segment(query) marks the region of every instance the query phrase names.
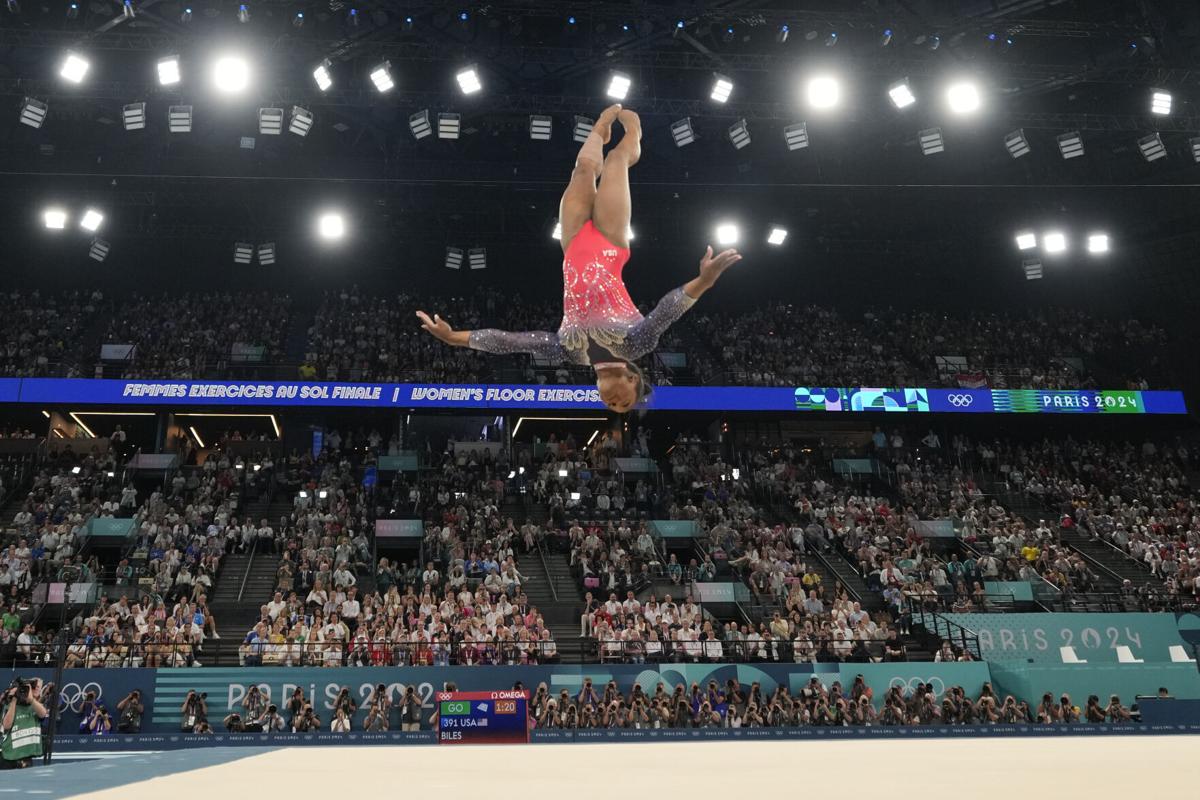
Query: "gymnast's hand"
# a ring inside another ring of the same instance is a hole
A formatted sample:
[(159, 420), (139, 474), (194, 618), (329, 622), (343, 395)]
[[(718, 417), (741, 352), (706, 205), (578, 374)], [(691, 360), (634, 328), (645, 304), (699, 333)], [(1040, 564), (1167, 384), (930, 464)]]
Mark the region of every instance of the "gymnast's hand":
[(448, 344), (455, 346), (467, 346), (469, 338), (469, 331), (455, 331), (446, 321), (436, 314), (431, 318), (425, 311), (417, 311), (417, 316), (421, 321), (422, 327), (436, 338)]
[(704, 257), (702, 257), (699, 268), (700, 277), (713, 284), (726, 269), (741, 260), (742, 256), (734, 249), (727, 249), (714, 257), (713, 248), (709, 246)]
[(699, 276), (683, 286), (684, 292), (693, 299), (697, 299), (706, 291), (713, 286), (719, 277), (731, 266), (741, 260), (742, 256), (734, 249), (727, 249), (714, 257), (712, 246), (709, 246), (699, 265)]

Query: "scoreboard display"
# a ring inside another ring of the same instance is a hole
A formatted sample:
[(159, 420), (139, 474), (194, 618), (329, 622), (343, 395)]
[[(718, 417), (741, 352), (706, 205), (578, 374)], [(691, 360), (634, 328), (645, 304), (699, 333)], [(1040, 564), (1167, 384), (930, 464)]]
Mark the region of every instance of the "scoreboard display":
[(478, 744), (527, 743), (529, 739), (528, 718), (528, 693), (524, 691), (497, 691), (493, 692), (441, 692), (434, 694), (438, 712), (438, 743), (443, 744)]

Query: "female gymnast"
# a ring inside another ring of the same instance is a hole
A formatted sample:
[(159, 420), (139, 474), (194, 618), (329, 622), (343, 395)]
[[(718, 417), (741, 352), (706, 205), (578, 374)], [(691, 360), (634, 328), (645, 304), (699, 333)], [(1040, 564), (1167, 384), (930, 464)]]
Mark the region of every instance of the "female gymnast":
[[(560, 203), (561, 242), (563, 249), (563, 319), (557, 334), (540, 331), (515, 333), (489, 329), (456, 332), (442, 317), (417, 311), (423, 328), (445, 343), (497, 354), (524, 352), (547, 358), (593, 366), (600, 397), (609, 409), (623, 414), (641, 403), (650, 390), (634, 360), (653, 351), (662, 333), (711, 288), (723, 272), (742, 258), (733, 248), (714, 256), (711, 246), (701, 260), (698, 276), (667, 294), (646, 318), (639, 313), (622, 280), (622, 269), (630, 257), (629, 240), (631, 205), (628, 171), (640, 159), (641, 124), (637, 115), (618, 104), (603, 111), (580, 151), (570, 181)], [(615, 120), (625, 129), (621, 141), (604, 157), (603, 146), (608, 143)]]

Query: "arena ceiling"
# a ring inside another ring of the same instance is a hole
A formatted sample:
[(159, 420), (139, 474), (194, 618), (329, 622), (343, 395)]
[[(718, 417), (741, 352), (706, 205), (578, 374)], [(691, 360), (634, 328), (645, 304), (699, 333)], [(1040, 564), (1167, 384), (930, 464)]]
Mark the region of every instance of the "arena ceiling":
[[(555, 253), (548, 235), (576, 147), (570, 134), (575, 115), (599, 111), (610, 71), (619, 70), (634, 80), (628, 103), (646, 124), (645, 156), (634, 174), (635, 228), (645, 252), (668, 262), (705, 242), (715, 216), (737, 218), (748, 231), (781, 221), (794, 233), (788, 252), (762, 252), (760, 263), (783, 266), (803, 258), (835, 292), (845, 291), (836, 274), (854, 275), (854, 283), (919, 274), (944, 289), (947, 274), (984, 287), (1020, 282), (1020, 259), (1010, 239), (1018, 228), (1060, 225), (1077, 234), (1100, 227), (1112, 233), (1123, 268), (1104, 266), (1098, 274), (1123, 274), (1141, 285), (1173, 285), (1175, 272), (1159, 263), (1189, 252), (1196, 213), (1197, 164), (1190, 140), (1200, 134), (1200, 17), (1194, 3), (1159, 0), (934, 0), (654, 2), (249, 2), (243, 23), (237, 2), (142, 0), (127, 17), (122, 2), (51, 0), (16, 0), (0, 11), (0, 91), (12, 117), (0, 128), (1, 236), (15, 278), (65, 280), (78, 273), (176, 278), (216, 261), (229, 281), (252, 279), (230, 262), (234, 241), (277, 241), (280, 264), (258, 276), (267, 280), (391, 279), (525, 281)], [(48, 238), (37, 217), (46, 202), (104, 206), (110, 259), (98, 268), (78, 241)], [(226, 50), (244, 53), (254, 68), (250, 88), (233, 100), (212, 93), (204, 74), (213, 55)], [(354, 243), (338, 256), (311, 247), (311, 216), (331, 204), (347, 209)], [(840, 75), (845, 95), (836, 113), (815, 114), (803, 102), (803, 81), (818, 71)], [(315, 122), (306, 136), (258, 134), (259, 107), (310, 109)], [(978, 117), (953, 118), (937, 100), (949, 80), (977, 80), (985, 105)], [(489, 247), (489, 271), (485, 276), (446, 276), (440, 257), (446, 245)], [(408, 117), (423, 110), (461, 114), (460, 140), (414, 139)], [(67, 50), (85, 54), (92, 67), (80, 85), (65, 84), (56, 73)], [(153, 65), (167, 55), (179, 55), (184, 79), (177, 86), (159, 86)], [(485, 90), (468, 98), (458, 93), (454, 75), (467, 63), (478, 66)], [(18, 109), (28, 96), (50, 107), (41, 129), (17, 124)], [(889, 85), (907, 78), (920, 102), (900, 112), (886, 100)], [(167, 131), (166, 108), (191, 104), (194, 127), (187, 135)], [(1087, 156), (1064, 161), (1055, 139), (1067, 130), (1081, 132)], [(714, 72), (733, 79), (734, 95), (722, 106), (707, 99)], [(397, 87), (381, 96), (366, 76), (386, 59)], [(917, 132), (941, 127), (946, 152), (923, 156)], [(1157, 87), (1173, 92), (1172, 115), (1151, 115), (1148, 94)], [(789, 152), (782, 128), (806, 122), (810, 147)], [(121, 109), (145, 101), (147, 128), (125, 131)], [(1147, 163), (1136, 142), (1158, 132), (1168, 157)], [(1003, 143), (1006, 133), (1023, 129), (1032, 152), (1014, 160)], [(530, 114), (553, 117), (551, 141), (529, 139)], [(677, 148), (669, 127), (690, 118), (697, 141)], [(335, 85), (322, 93), (310, 75), (327, 58)], [(744, 119), (751, 145), (735, 150), (726, 132)], [(1062, 287), (1077, 287), (1080, 270), (1063, 271)]]

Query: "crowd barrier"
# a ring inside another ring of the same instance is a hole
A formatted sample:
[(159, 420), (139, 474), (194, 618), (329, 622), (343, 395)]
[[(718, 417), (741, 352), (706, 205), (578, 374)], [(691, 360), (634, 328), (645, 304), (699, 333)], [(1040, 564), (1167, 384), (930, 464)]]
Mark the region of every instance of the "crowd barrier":
[[(230, 711), (242, 711), (242, 702), (252, 685), (279, 706), (299, 687), (326, 722), (341, 688), (348, 688), (359, 709), (353, 720), (354, 729), (362, 730), (369, 695), (382, 683), (395, 704), (411, 686), (421, 701), (425, 720), (434, 709), (434, 694), (450, 681), (461, 691), (489, 691), (512, 688), (518, 681), (530, 692), (543, 682), (553, 695), (565, 690), (576, 696), (588, 677), (599, 690), (612, 679), (625, 694), (636, 684), (652, 695), (660, 681), (670, 690), (677, 684), (706, 686), (712, 680), (722, 687), (732, 678), (746, 688), (757, 681), (766, 694), (781, 685), (797, 695), (815, 675), (826, 687), (838, 680), (846, 692), (859, 674), (873, 691), (877, 708), (889, 687), (899, 686), (906, 695), (922, 685), (931, 685), (938, 700), (949, 687), (960, 686), (972, 697), (978, 696), (984, 683), (991, 682), (999, 695), (1012, 694), (1034, 706), (1046, 691), (1057, 697), (1067, 692), (1081, 708), (1090, 693), (1104, 698), (1116, 692), (1127, 706), (1138, 696), (1154, 696), (1162, 686), (1175, 698), (1200, 701), (1200, 675), (1194, 665), (1173, 664), (1065, 665), (971, 662), (953, 663), (909, 662), (902, 663), (784, 664), (573, 664), (546, 666), (300, 668), (274, 667), (147, 669), (65, 669), (60, 687), (61, 733), (75, 733), (89, 691), (111, 710), (134, 689), (140, 690), (146, 709), (142, 730), (147, 733), (179, 733), (182, 703), (190, 690), (206, 694), (209, 722), (217, 729)], [(17, 670), (26, 678), (53, 679), (53, 669)]]
[[(1160, 735), (1200, 734), (1200, 724), (1144, 724), (1007, 725), (977, 725), (894, 727), (876, 726), (866, 727), (751, 728), (532, 730), (530, 744), (572, 744), (605, 743), (788, 740), (806, 741), (829, 740), (899, 740), (1031, 737), (1035, 738), (1082, 737), (1121, 735)], [(201, 747), (255, 747), (361, 745), (436, 745), (435, 731), (420, 732), (269, 734), (150, 734), (104, 737), (60, 736), (55, 739), (55, 752), (80, 753), (143, 752), (149, 750), (171, 750)]]

